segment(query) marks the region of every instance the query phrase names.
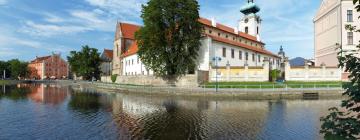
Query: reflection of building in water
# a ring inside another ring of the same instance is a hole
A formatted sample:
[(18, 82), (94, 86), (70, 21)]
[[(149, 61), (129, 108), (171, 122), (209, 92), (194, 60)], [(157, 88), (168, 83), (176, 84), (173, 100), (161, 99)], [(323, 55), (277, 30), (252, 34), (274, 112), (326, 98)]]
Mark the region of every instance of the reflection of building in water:
[(31, 99), (36, 102), (55, 104), (59, 104), (63, 102), (66, 99), (67, 95), (70, 91), (69, 92), (69, 87), (63, 87), (56, 85), (55, 85), (35, 84), (30, 86), (29, 86), (31, 90), (31, 93), (28, 95), (30, 99)]
[(233, 138), (235, 139), (245, 134), (251, 138), (256, 138), (256, 136), (261, 130), (265, 122), (268, 112), (269, 105), (268, 102), (234, 101), (217, 101), (198, 99), (200, 100), (193, 100), (171, 99), (160, 97), (145, 97), (121, 95), (117, 95), (116, 99), (113, 102), (113, 110), (114, 120), (118, 125), (121, 135), (125, 137), (138, 136), (141, 138), (170, 139), (175, 137), (184, 139), (195, 138), (201, 139), (205, 137), (211, 139), (219, 139), (223, 138), (225, 132), (236, 132), (236, 134), (227, 136), (227, 138)]

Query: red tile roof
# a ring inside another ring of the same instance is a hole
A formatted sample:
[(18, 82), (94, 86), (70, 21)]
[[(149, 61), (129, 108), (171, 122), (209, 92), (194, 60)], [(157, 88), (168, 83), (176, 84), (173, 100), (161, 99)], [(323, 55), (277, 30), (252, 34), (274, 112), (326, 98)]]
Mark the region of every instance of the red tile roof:
[(271, 52), (264, 49), (258, 48), (245, 44), (235, 41), (234, 41), (227, 39), (211, 35), (206, 35), (208, 36), (214, 40), (220, 42), (233, 45), (239, 47), (254, 51), (259, 53), (266, 54), (271, 56), (278, 57), (276, 54), (271, 53)]
[(128, 49), (127, 51), (122, 54), (122, 57), (125, 57), (136, 54), (138, 51), (138, 45), (136, 41), (135, 42), (131, 44), (131, 45)]
[(113, 58), (113, 50), (110, 50), (104, 49), (104, 52), (103, 52), (106, 57), (112, 60)]
[(31, 63), (38, 63), (48, 59), (52, 57), (50, 56), (45, 56), (43, 57), (36, 57), (36, 59), (32, 60)]
[[(237, 34), (235, 34), (235, 30), (233, 28), (220, 24), (217, 23), (217, 27), (213, 27), (211, 21), (207, 19), (203, 18), (199, 18), (199, 22), (206, 26), (207, 26), (221, 30), (225, 32), (245, 38), (259, 43), (264, 44), (264, 43), (257, 41), (257, 37), (241, 32)], [(206, 35), (212, 38), (213, 40), (225, 43), (244, 48), (260, 53), (261, 53), (273, 56), (278, 57), (278, 56), (264, 49), (257, 48), (249, 45), (244, 44), (239, 42), (233, 41), (227, 39), (214, 36), (210, 35)], [(135, 33), (137, 31), (141, 28), (140, 26), (127, 23), (119, 23), (120, 28), (122, 32), (124, 38), (135, 40)], [(136, 54), (138, 51), (138, 45), (135, 41), (129, 48), (128, 50), (121, 55), (121, 57), (125, 57)]]
[(135, 38), (135, 32), (139, 30), (141, 27), (137, 25), (126, 23), (120, 23), (120, 26), (119, 24), (123, 37), (125, 38), (134, 40)]
[(204, 18), (200, 18), (198, 21), (203, 24), (209, 27), (214, 28), (221, 30), (228, 33), (242, 37), (262, 44), (265, 44), (257, 40), (257, 37), (244, 33), (239, 31), (237, 35), (235, 32), (235, 29), (232, 28), (225, 25), (223, 25), (218, 23), (217, 22), (216, 27), (213, 27), (211, 21), (211, 20)]

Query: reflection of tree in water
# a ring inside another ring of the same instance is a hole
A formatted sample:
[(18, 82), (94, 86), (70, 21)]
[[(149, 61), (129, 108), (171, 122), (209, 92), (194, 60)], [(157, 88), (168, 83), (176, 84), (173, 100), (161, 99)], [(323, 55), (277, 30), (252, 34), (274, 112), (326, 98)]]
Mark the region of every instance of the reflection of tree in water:
[[(5, 98), (15, 101), (23, 100), (27, 98), (27, 96), (30, 92), (30, 90), (29, 86), (25, 85), (4, 85), (6, 86), (2, 86), (1, 95), (0, 93), (0, 98)], [(4, 91), (4, 87), (5, 89), (5, 94)]]
[(198, 110), (190, 109), (185, 108), (178, 105), (176, 101), (171, 100), (163, 102), (163, 107), (165, 107), (166, 111), (161, 111), (155, 112), (146, 116), (143, 125), (144, 139), (169, 139), (173, 140), (180, 139), (202, 139), (204, 135), (203, 136), (203, 131), (201, 127), (202, 120), (201, 114)]
[(71, 96), (71, 98), (69, 102), (69, 105), (70, 109), (83, 113), (87, 113), (96, 112), (100, 109), (101, 105), (99, 100), (100, 96), (99, 94), (92, 93), (74, 92)]

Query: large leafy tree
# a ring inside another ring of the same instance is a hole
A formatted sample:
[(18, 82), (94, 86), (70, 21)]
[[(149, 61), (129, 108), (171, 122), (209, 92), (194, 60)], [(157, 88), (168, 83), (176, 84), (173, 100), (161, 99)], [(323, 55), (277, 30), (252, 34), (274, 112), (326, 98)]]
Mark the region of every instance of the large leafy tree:
[[(340, 67), (345, 69), (345, 71), (350, 73), (349, 78), (350, 82), (343, 85), (346, 91), (342, 94), (348, 97), (347, 100), (342, 101), (341, 108), (334, 107), (329, 109), (330, 113), (329, 115), (321, 118), (322, 123), (322, 130), (319, 132), (324, 133), (325, 139), (350, 139), (354, 140), (356, 139), (360, 139), (360, 58), (356, 56), (358, 56), (360, 49), (360, 45), (357, 45), (358, 50), (352, 51), (345, 51), (341, 49), (339, 59)], [(346, 29), (352, 32), (360, 32), (360, 30), (357, 30), (355, 26), (346, 25)], [(360, 11), (360, 0), (353, 0), (354, 3), (358, 12)]]
[(195, 69), (199, 49), (202, 30), (202, 25), (198, 22), (199, 16), (199, 5), (197, 0), (150, 0), (147, 4), (142, 7), (142, 16), (144, 23), (144, 27), (139, 30), (136, 34), (136, 39), (139, 47), (139, 51), (138, 53), (142, 61), (148, 69), (153, 70), (155, 75), (159, 76), (172, 83), (182, 76)]
[(10, 71), (10, 75), (12, 79), (24, 78), (28, 76), (29, 72), (28, 68), (28, 64), (27, 62), (23, 62), (17, 59), (12, 59), (14, 60), (10, 60), (6, 63), (8, 63), (8, 70)]
[(9, 63), (5, 61), (0, 61), (0, 77), (1, 75), (0, 79), (4, 77), (3, 74), (5, 69), (6, 78), (9, 78), (10, 76)]
[(78, 76), (82, 76), (84, 80), (90, 80), (93, 78), (100, 79), (100, 70), (99, 65), (100, 67), (101, 61), (100, 54), (96, 48), (91, 48), (87, 45), (83, 46), (82, 45), (82, 49), (80, 52), (72, 51), (71, 51), (69, 56), (67, 58), (72, 72)]

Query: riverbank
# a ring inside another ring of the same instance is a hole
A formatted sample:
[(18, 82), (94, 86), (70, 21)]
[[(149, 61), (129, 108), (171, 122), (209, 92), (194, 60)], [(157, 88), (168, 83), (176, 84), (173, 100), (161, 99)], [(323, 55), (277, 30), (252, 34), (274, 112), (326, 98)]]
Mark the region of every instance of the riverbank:
[(79, 90), (93, 90), (98, 92), (111, 93), (118, 93), (120, 92), (126, 94), (154, 95), (168, 96), (191, 97), (233, 98), (239, 99), (250, 100), (266, 100), (289, 99), (304, 99), (304, 93), (315, 93), (316, 95), (315, 99), (336, 99), (343, 98), (342, 94), (344, 90), (340, 88), (334, 88), (330, 87), (322, 88), (293, 88), (261, 89), (245, 89), (241, 88), (237, 89), (232, 89), (224, 88), (216, 90), (212, 88), (192, 87), (193, 86), (185, 87), (161, 87), (151, 86), (129, 85), (124, 85), (107, 83), (91, 82), (78, 82), (70, 84), (76, 89)]

